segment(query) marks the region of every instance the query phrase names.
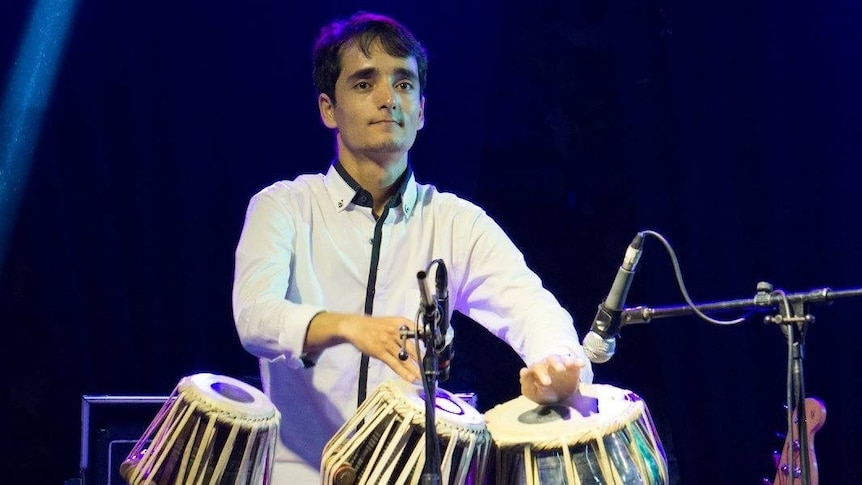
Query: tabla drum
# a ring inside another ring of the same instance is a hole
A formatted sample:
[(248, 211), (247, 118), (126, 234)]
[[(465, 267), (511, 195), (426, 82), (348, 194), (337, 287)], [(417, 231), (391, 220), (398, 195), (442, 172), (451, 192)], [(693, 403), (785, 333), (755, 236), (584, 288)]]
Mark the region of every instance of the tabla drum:
[(580, 384), (578, 395), (564, 405), (539, 405), (522, 396), (492, 408), (484, 416), (493, 441), (492, 457), (495, 485), (527, 485), (634, 484), (659, 485), (668, 483), (667, 460), (645, 402), (634, 393), (608, 385)]
[(182, 484), (197, 485), (210, 484), (259, 485), (269, 483), (280, 415), (267, 396), (257, 389), (237, 379), (206, 373), (201, 373), (183, 378), (120, 467), (120, 474), (129, 485), (178, 485)]
[[(423, 388), (403, 381), (388, 381), (380, 385), (328, 442), (322, 454), (321, 471), (323, 485), (339, 485), (418, 484), (425, 464), (425, 404)], [(487, 459), (491, 446), (491, 440), (482, 415), (460, 397), (439, 388), (435, 401), (436, 430), (440, 447), (442, 484), (458, 485), (483, 483)]]

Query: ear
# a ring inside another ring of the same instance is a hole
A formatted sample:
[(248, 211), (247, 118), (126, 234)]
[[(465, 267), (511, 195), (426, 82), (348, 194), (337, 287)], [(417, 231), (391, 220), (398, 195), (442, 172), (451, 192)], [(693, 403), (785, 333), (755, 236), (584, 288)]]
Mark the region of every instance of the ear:
[(320, 93), (318, 97), (318, 105), (321, 118), (322, 121), (325, 126), (331, 129), (337, 128), (337, 124), (334, 113), (335, 104), (325, 93)]
[(417, 129), (422, 129), (425, 124), (425, 97), (421, 95), (420, 102), (420, 106), (418, 116), (418, 120), (419, 124)]

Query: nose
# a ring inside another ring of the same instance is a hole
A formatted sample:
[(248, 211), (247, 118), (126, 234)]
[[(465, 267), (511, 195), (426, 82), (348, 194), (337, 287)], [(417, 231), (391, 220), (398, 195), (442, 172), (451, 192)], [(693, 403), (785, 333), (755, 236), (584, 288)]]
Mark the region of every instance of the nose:
[(395, 87), (383, 84), (379, 90), (379, 108), (393, 110), (398, 108), (399, 100)]

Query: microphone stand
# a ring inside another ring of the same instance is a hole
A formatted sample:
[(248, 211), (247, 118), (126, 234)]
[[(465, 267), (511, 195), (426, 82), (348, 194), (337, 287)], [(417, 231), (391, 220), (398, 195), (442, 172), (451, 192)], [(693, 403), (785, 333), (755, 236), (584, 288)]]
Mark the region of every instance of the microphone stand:
[(425, 353), (422, 360), (423, 366), (423, 388), (425, 392), (425, 464), (420, 480), (420, 485), (441, 485), (441, 458), (439, 452), (439, 443), (436, 428), (436, 404), (438, 365), (438, 357), (435, 351), (435, 343), (439, 329), (439, 312), (436, 308), (436, 302), (432, 304), (427, 292), (424, 282), (426, 275), (425, 271), (420, 271), (418, 275), (422, 304), (424, 310), (422, 336), (425, 346)]
[(426, 350), (423, 360), (423, 385), (426, 394), (425, 401), (425, 439), (426, 457), (425, 464), (420, 484), (425, 485), (440, 485), (441, 481), (439, 445), (436, 429), (436, 386), (438, 358), (435, 354), (433, 347), (433, 331), (432, 338), (424, 338)]
[[(804, 373), (803, 369), (804, 343), (808, 325), (816, 320), (808, 311), (808, 305), (814, 303), (830, 303), (838, 298), (862, 296), (862, 288), (835, 291), (828, 288), (823, 288), (801, 293), (787, 294), (780, 291), (773, 291), (773, 286), (766, 282), (759, 282), (757, 286), (757, 292), (754, 298), (715, 302), (695, 305), (696, 309), (689, 305), (652, 308), (641, 306), (623, 309), (621, 313), (622, 325), (644, 323), (648, 323), (653, 319), (686, 315), (697, 313), (718, 312), (734, 310), (755, 311), (769, 311), (778, 307), (778, 314), (766, 316), (764, 322), (779, 325), (789, 344), (789, 377), (787, 395), (789, 410), (797, 409), (797, 434), (799, 441), (800, 463), (800, 475), (803, 485), (810, 485), (811, 481), (806, 416), (804, 409), (805, 393)], [(794, 477), (795, 473), (791, 463), (790, 477)]]

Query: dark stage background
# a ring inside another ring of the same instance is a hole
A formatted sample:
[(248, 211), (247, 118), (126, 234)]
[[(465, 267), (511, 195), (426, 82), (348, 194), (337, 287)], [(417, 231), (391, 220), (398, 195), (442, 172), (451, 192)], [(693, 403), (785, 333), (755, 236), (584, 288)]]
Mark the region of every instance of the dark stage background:
[[(758, 280), (789, 291), (862, 286), (859, 257), (862, 108), (860, 56), (862, 4), (856, 0), (691, 2), (682, 0), (483, 2), (222, 1), (80, 0), (72, 3), (70, 26), (50, 96), (44, 105), (9, 99), (32, 119), (44, 116), (31, 156), (29, 178), (13, 179), (5, 158), (3, 187), (14, 194), (5, 255), (0, 255), (0, 306), (3, 328), (4, 484), (59, 484), (78, 473), (81, 394), (168, 394), (182, 376), (205, 371), (237, 377), (256, 376), (256, 361), (239, 346), (229, 308), (234, 252), (248, 198), (275, 180), (326, 169), (333, 153), (331, 135), (319, 122), (310, 74), (310, 48), (320, 24), (360, 8), (391, 14), (410, 26), (431, 52), (426, 123), (411, 158), (418, 177), (481, 204), (508, 231), (543, 280), (573, 314), (583, 335), (635, 232), (651, 228), (664, 234), (676, 248), (688, 286), (696, 302), (753, 297)], [(614, 359), (596, 368), (596, 381), (638, 391), (650, 405), (683, 483), (742, 484), (772, 476), (770, 453), (782, 443), (786, 349), (782, 333), (755, 315), (739, 326), (717, 327), (688, 316), (625, 328)], [(810, 331), (805, 358), (808, 393), (824, 400), (829, 417), (815, 440), (822, 484), (859, 483), (848, 467), (862, 454), (861, 430), (852, 413), (859, 382), (860, 298), (811, 307), (817, 320)], [(477, 390), (481, 411), (516, 396), (518, 362), (508, 349), (464, 318), (457, 321), (457, 350), (450, 390)], [(665, 250), (650, 238), (627, 303), (657, 306), (682, 303)], [(17, 0), (0, 6), (0, 86), (6, 89), (36, 1)]]

